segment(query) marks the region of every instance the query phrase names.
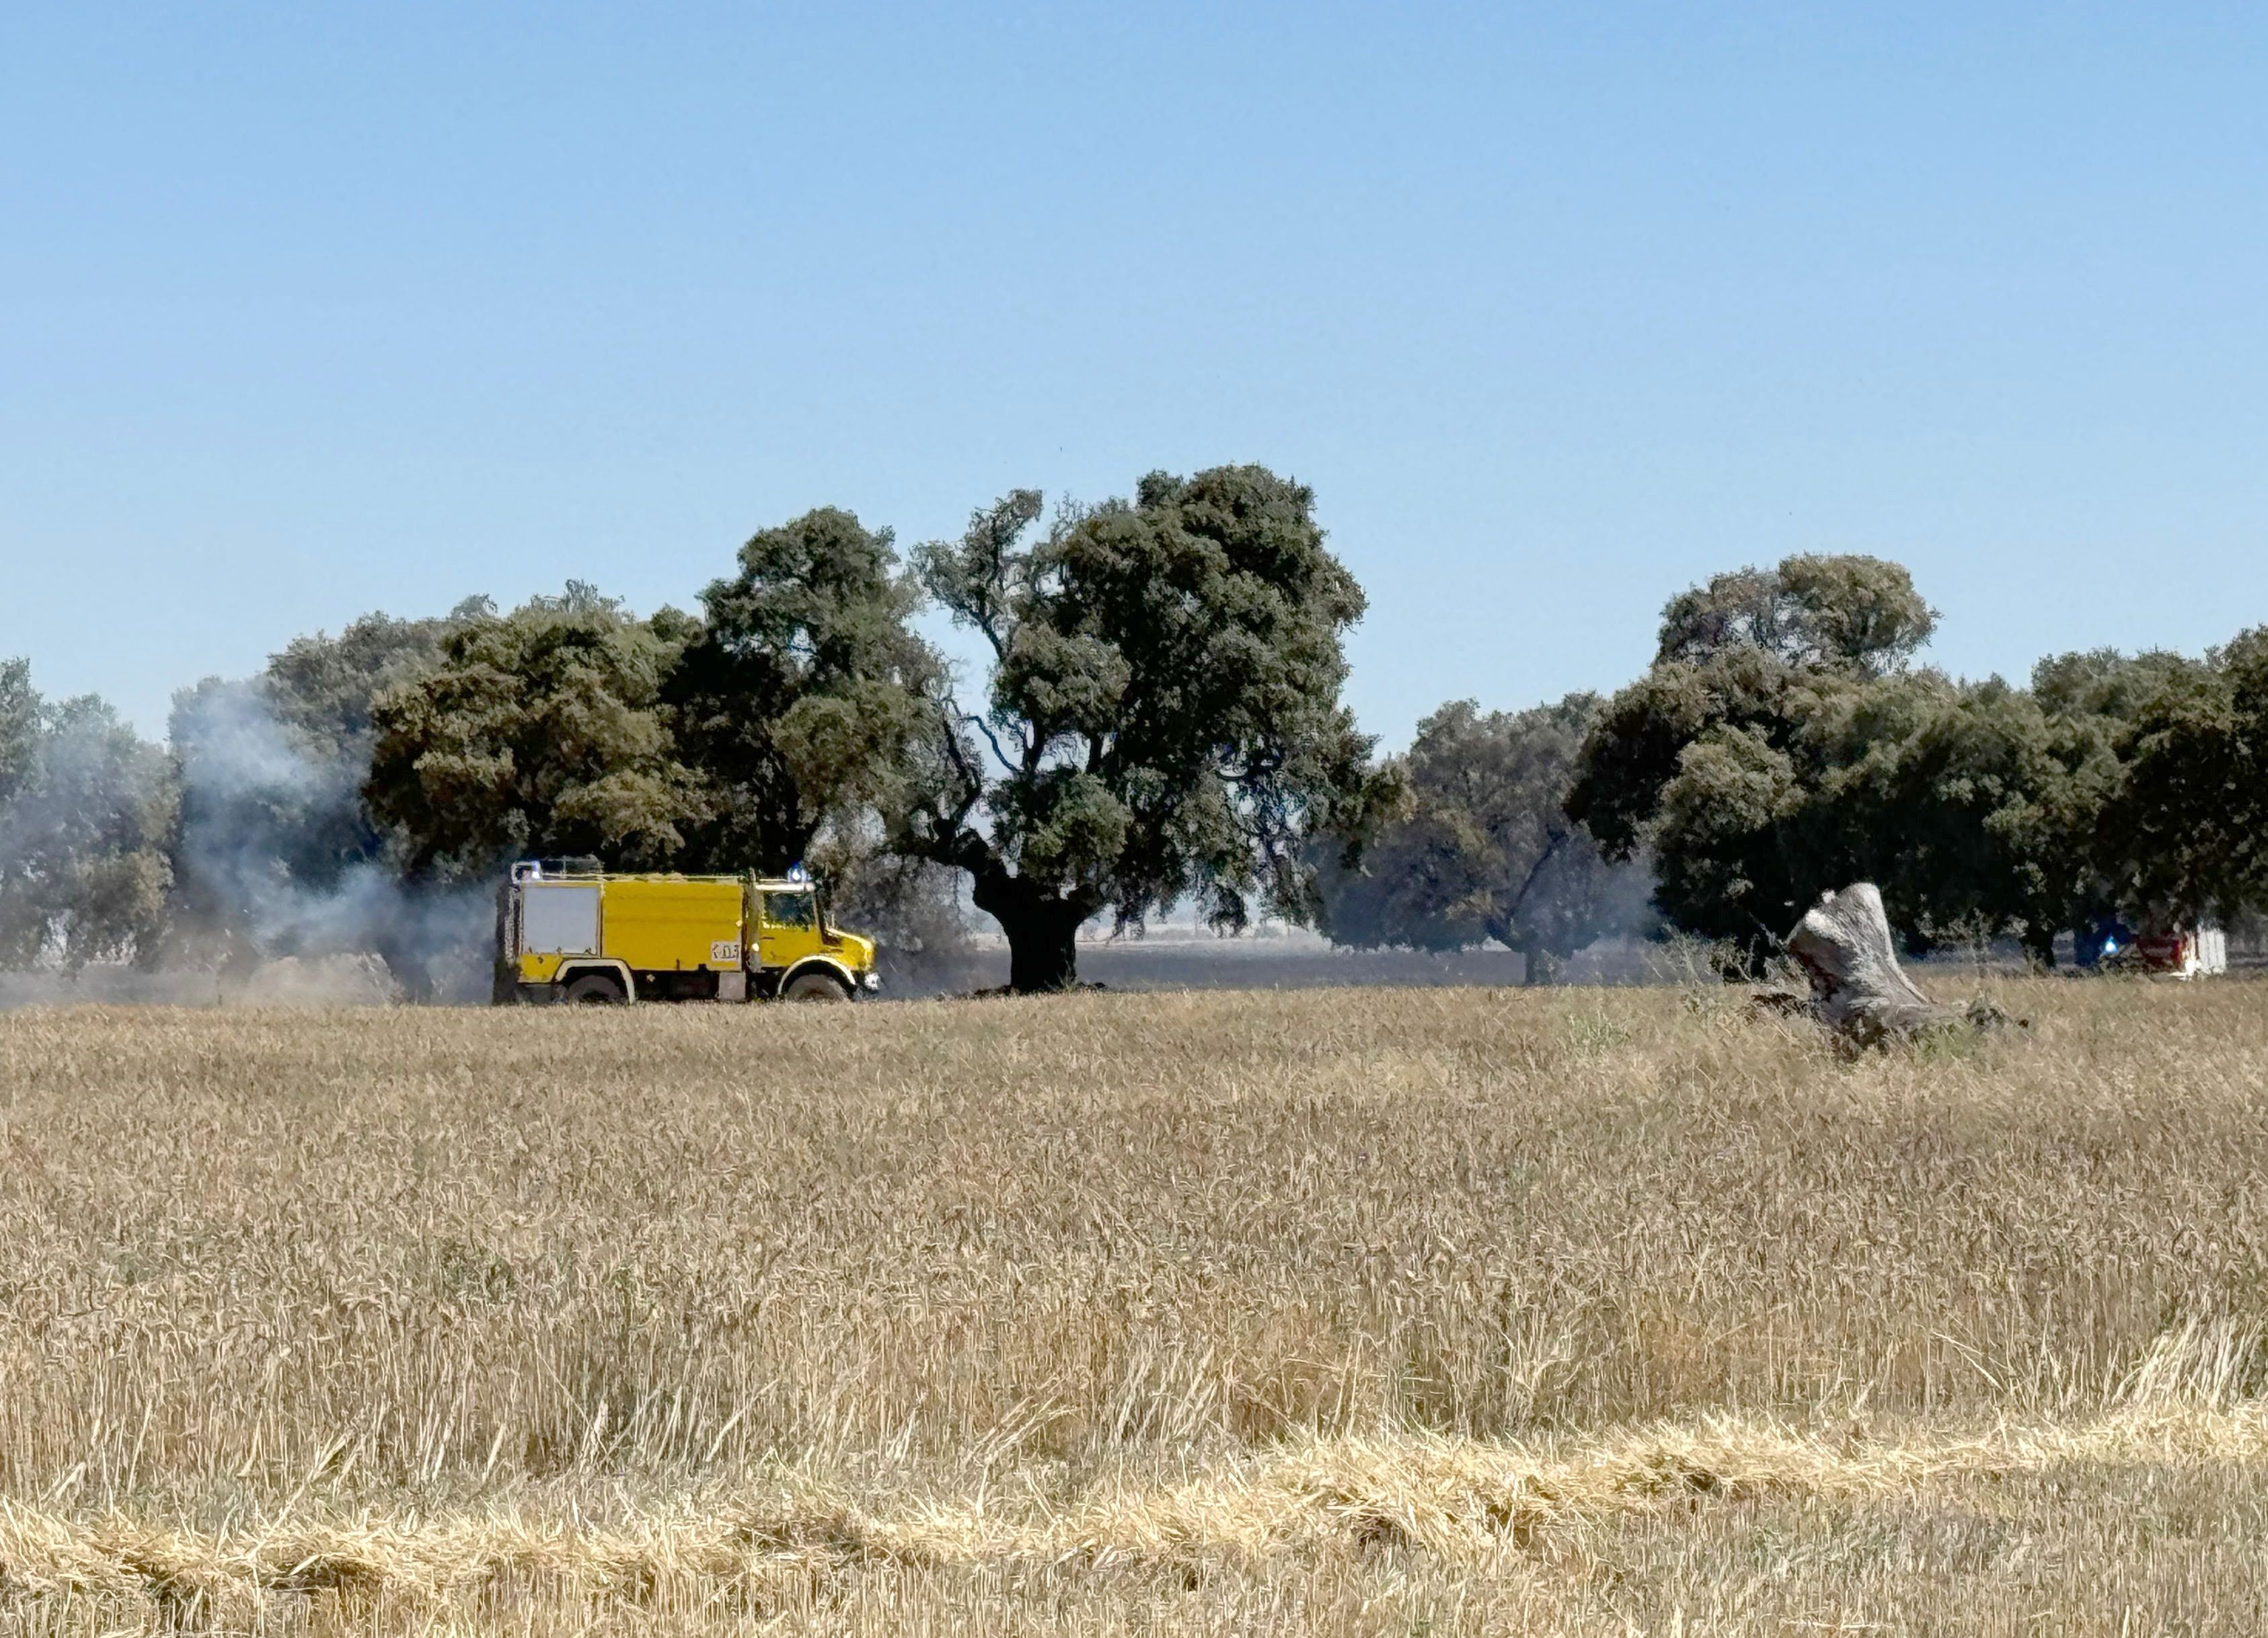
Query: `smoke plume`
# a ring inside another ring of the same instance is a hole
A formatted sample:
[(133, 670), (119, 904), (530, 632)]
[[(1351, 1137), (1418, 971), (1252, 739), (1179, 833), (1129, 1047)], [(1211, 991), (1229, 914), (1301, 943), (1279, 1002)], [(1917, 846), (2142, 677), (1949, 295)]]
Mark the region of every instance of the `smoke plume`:
[(210, 680), (177, 696), (171, 729), (181, 788), (181, 819), (174, 862), (178, 884), (174, 955), (247, 979), (262, 966), (289, 959), (302, 968), (330, 958), (378, 958), (404, 995), (414, 999), (469, 1002), (487, 997), (492, 906), (483, 888), (437, 889), (403, 882), (391, 866), (385, 837), (372, 826), (359, 793), (370, 763), (367, 738), (350, 735), (326, 745), (278, 720), (265, 679), (245, 681)]

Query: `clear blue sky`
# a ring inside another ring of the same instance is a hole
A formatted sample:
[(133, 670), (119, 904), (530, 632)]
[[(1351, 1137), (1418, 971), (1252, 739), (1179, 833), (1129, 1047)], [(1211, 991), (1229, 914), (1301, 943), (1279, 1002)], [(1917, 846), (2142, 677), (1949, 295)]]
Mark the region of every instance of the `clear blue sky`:
[(1805, 549), (1868, 550), (1906, 561), (1946, 619), (1933, 657), (1957, 672), (2021, 673), (2041, 652), (2092, 644), (2203, 646), (2268, 618), (2268, 21), (2259, 7), (1176, 5), (109, 6), (21, 3), (0, 10), (0, 650), (29, 654), (48, 692), (103, 691), (154, 731), (177, 685), (251, 670), (294, 633), (588, 579), (643, 607), (690, 600), (752, 529), (829, 503), (921, 540), (1017, 484), (1100, 498), (1151, 469), (1258, 459), (1307, 481), (1373, 607), (1354, 643), (1353, 703), (1389, 744), (1447, 697), (1514, 707), (1635, 673), (1666, 596), (1713, 570)]

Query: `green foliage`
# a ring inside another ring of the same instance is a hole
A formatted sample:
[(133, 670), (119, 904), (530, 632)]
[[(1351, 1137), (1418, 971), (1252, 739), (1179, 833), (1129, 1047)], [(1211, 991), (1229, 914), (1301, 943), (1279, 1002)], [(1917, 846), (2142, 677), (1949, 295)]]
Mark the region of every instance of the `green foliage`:
[(1961, 684), (1904, 664), (1934, 622), (1902, 569), (1871, 559), (1792, 558), (1768, 576), (1749, 569), (1681, 595), (1666, 608), (1658, 661), (1648, 674), (1616, 696), (1593, 731), (1569, 804), (1615, 858), (1651, 844), (1660, 877), (1656, 902), (1683, 929), (1765, 951), (1821, 892), (1861, 878), (1877, 882), (1894, 926), (1923, 946), (1959, 929), (2017, 932), (2045, 959), (2056, 931), (2101, 912), (2106, 895), (2091, 844), (2097, 814), (2117, 778), (2114, 738), (2099, 713), (2131, 686), (2113, 656), (2068, 656), (2043, 668), (2047, 687), (2035, 694), (2000, 683)]
[(321, 634), (295, 638), (270, 658), (262, 679), (262, 694), (271, 713), (293, 736), (295, 746), (303, 753), (349, 767), (365, 764), (376, 736), (374, 712), (378, 698), (391, 687), (414, 679), (438, 663), (446, 638), (464, 625), (495, 617), (495, 606), (485, 597), (466, 599), (444, 619), (400, 619), (376, 613), (354, 621), (335, 637)]
[(2138, 923), (2167, 925), (2214, 914), (2229, 919), (2268, 907), (2268, 626), (2247, 630), (2203, 665), (2161, 663), (2124, 726), (2124, 778), (2117, 796), (2105, 805), (2100, 829), (2101, 853), (2115, 879), (2117, 896)]
[[(2026, 689), (1911, 668), (1937, 620), (1900, 566), (1866, 556), (1803, 555), (1718, 577), (1667, 605), (1653, 667), (1605, 703), (1583, 694), (1515, 715), (1445, 705), (1406, 754), (1379, 768), (1340, 698), (1361, 591), (1325, 546), (1309, 490), (1255, 466), (1144, 478), (1132, 499), (1062, 511), (1042, 530), (1039, 494), (1016, 490), (902, 568), (889, 533), (826, 508), (755, 535), (703, 596), (705, 620), (666, 609), (643, 621), (583, 584), (503, 614), (478, 599), (439, 620), (366, 619), (285, 646), (254, 679), (203, 682), (175, 697), (170, 762), (95, 699), (43, 702), (21, 660), (0, 665), (0, 962), (150, 958), (169, 917), (189, 944), (252, 948), (273, 907), (400, 875), (428, 886), (481, 878), (512, 855), (593, 853), (622, 868), (779, 869), (804, 858), (909, 949), (948, 941), (958, 922), (954, 871), (1009, 935), (1017, 988), (1072, 982), (1077, 927), (1106, 908), (1130, 924), (1191, 893), (1228, 929), (1263, 906), (1351, 942), (1440, 948), (1498, 939), (1543, 971), (1625, 914), (1638, 858), (1653, 866), (1657, 907), (1683, 930), (1765, 951), (1822, 890), (1871, 878), (1910, 943), (2015, 932), (2044, 959), (2058, 929), (2245, 916), (2268, 907), (2268, 627), (2205, 658), (2094, 650), (2043, 659)], [(956, 703), (943, 660), (911, 628), (926, 596), (990, 646), (982, 699)]]
[(1653, 841), (1660, 872), (1657, 901), (1683, 928), (1699, 935), (1754, 944), (1759, 932), (1793, 920), (1786, 912), (1801, 895), (1804, 792), (1794, 759), (1758, 728), (1714, 724), (1681, 753), (1678, 775), (1662, 789)]
[(921, 594), (899, 569), (889, 532), (869, 532), (850, 512), (824, 508), (755, 535), (740, 549), (738, 574), (712, 583), (703, 595), (706, 626), (686, 648), (663, 692), (674, 711), (681, 753), (699, 775), (705, 816), (689, 826), (685, 859), (688, 868), (780, 870), (805, 857), (823, 829), (832, 830), (836, 855), (867, 812), (903, 811), (920, 762), (945, 667), (909, 627)]
[(152, 953), (162, 929), (170, 872), (168, 848), (176, 816), (176, 789), (164, 752), (143, 740), (107, 703), (91, 694), (57, 702), (42, 701), (32, 687), (25, 661), (0, 663), (0, 966), (21, 967), (52, 954), (73, 970), (91, 960), (140, 959)]
[(595, 854), (623, 867), (663, 867), (676, 861), (689, 830), (711, 816), (701, 778), (680, 760), (661, 697), (665, 679), (700, 628), (690, 617), (666, 609), (642, 621), (585, 585), (571, 582), (563, 598), (537, 598), (507, 615), (471, 619), (450, 631), (432, 667), (378, 695), (370, 712), (376, 739), (364, 794), (373, 816), (399, 833), (405, 873), (420, 879), (460, 880), (484, 876), (510, 856)]
[(1793, 757), (1802, 727), (1822, 714), (1830, 700), (1855, 692), (1859, 681), (1845, 672), (1793, 664), (1754, 644), (1742, 643), (1710, 653), (1702, 660), (1665, 659), (1613, 698), (1592, 726), (1579, 776), (1568, 797), (1568, 812), (1587, 825), (1610, 858), (1630, 858), (1641, 846), (1690, 748), (1709, 734), (1748, 731), (1764, 746)]
[(19, 657), (0, 660), (0, 804), (9, 802), (31, 775), (36, 765), (40, 731), (40, 700), (31, 685), (29, 661)]
[(2152, 650), (2131, 657), (2110, 648), (2051, 657), (2036, 664), (2032, 676), (2032, 692), (2042, 709), (2053, 716), (2071, 722), (2095, 721), (2106, 724), (2131, 724), (2162, 689), (2177, 684), (2210, 667), (2176, 653)]
[[(1627, 859), (1650, 847), (1657, 873), (1656, 903), (1681, 929), (1758, 951), (1767, 948), (1846, 863), (1858, 838), (1844, 833), (1848, 814), (1814, 799), (1837, 760), (1864, 760), (1881, 715), (1857, 709), (1870, 683), (1862, 671), (1789, 660), (1756, 643), (1739, 641), (1696, 660), (1666, 659), (1610, 701), (1592, 727), (1566, 805), (1570, 814), (1587, 825), (1609, 858)], [(1665, 619), (1664, 649), (1679, 605)]]
[(1011, 941), (1017, 988), (1057, 988), (1072, 981), (1077, 925), (1107, 906), (1134, 921), (1190, 892), (1202, 892), (1217, 926), (1241, 927), (1256, 900), (1287, 915), (1312, 919), (1319, 908), (1305, 833), (1352, 831), (1373, 797), (1368, 746), (1339, 698), (1346, 671), (1341, 639), (1364, 608), (1359, 587), (1325, 547), (1309, 490), (1256, 466), (1144, 478), (1133, 500), (1063, 513), (1035, 544), (1025, 541), (1042, 504), (1036, 491), (1018, 490), (975, 517), (960, 542), (925, 545), (915, 560), (924, 588), (959, 621), (983, 636), (995, 660), (983, 712), (949, 708), (938, 740), (936, 776), (901, 826), (903, 848), (971, 872), (976, 906), (1000, 921)]
[(1856, 710), (1868, 719), (1862, 731), (1830, 746), (1820, 799), (1845, 814), (1845, 830), (1862, 829), (1846, 856), (1866, 860), (1896, 922), (1924, 944), (1966, 928), (2021, 934), (2037, 959), (2051, 961), (2055, 931), (2077, 924), (2098, 898), (2088, 841), (2095, 812), (2115, 768), (2099, 736), (2044, 713), (2035, 695), (1992, 678), (1980, 684), (1952, 684), (1934, 672), (1874, 684), (1859, 697)]
[(1447, 704), (1421, 724), (1411, 750), (1389, 766), (1403, 786), (1394, 809), (1352, 867), (1341, 863), (1337, 848), (1326, 844), (1318, 861), (1325, 892), (1327, 931), (1339, 944), (1454, 950), (1491, 939), (1526, 954), (1531, 982), (1550, 977), (1557, 961), (1610, 930), (1635, 923), (1632, 886), (1644, 874), (1608, 864), (1586, 827), (1568, 817), (1563, 805), (1601, 701), (1580, 693), (1525, 712), (1484, 714), (1469, 701)]
[(1792, 666), (1833, 668), (1875, 677), (1903, 668), (1934, 630), (1937, 616), (1915, 591), (1908, 571), (1895, 562), (1858, 555), (1806, 555), (1788, 557), (1771, 571), (1746, 567), (1679, 595), (1665, 609), (1656, 662), (1702, 663), (1734, 648), (1752, 648)]

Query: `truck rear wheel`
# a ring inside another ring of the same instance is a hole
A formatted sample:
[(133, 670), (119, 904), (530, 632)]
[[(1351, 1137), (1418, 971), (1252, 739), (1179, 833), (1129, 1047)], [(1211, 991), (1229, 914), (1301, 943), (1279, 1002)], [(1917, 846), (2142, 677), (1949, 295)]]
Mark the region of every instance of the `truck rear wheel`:
[(611, 975), (601, 973), (585, 973), (571, 981), (565, 988), (562, 998), (564, 1003), (573, 1004), (622, 1004), (628, 1000), (618, 981)]
[(850, 1001), (850, 994), (838, 981), (828, 975), (815, 973), (804, 974), (793, 980), (783, 993), (782, 999), (791, 1002), (833, 1003)]

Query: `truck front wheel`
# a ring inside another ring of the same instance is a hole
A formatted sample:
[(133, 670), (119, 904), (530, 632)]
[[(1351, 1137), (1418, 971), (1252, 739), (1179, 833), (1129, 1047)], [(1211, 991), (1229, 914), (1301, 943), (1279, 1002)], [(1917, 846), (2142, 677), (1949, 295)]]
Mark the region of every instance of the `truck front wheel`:
[(571, 1004), (622, 1004), (628, 1000), (618, 981), (611, 975), (601, 973), (586, 973), (571, 981), (566, 987), (562, 996), (563, 1002)]
[(851, 999), (850, 992), (836, 980), (825, 974), (814, 973), (797, 977), (786, 988), (781, 998), (790, 1002), (828, 1003), (847, 1002)]

